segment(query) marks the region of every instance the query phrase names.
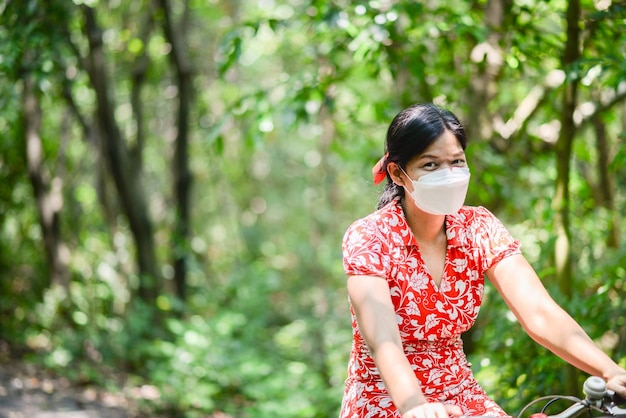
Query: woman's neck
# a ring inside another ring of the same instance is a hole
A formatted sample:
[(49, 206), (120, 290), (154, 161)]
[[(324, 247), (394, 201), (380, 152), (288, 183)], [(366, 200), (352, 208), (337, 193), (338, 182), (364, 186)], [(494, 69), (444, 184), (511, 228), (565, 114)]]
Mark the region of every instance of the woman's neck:
[(413, 202), (409, 202), (403, 198), (402, 205), (405, 216), (413, 234), (418, 243), (423, 244), (437, 244), (445, 235), (445, 215), (433, 215), (420, 210)]

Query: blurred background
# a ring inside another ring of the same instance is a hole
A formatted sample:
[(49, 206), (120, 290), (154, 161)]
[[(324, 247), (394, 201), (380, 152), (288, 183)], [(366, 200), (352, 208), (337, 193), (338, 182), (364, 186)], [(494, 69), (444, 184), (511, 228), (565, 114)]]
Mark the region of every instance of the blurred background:
[[(208, 417), (335, 417), (339, 411), (351, 342), (351, 329), (341, 256), (341, 237), (350, 223), (374, 210), (382, 187), (373, 186), (370, 169), (383, 154), (386, 128), (397, 111), (415, 102), (432, 101), (457, 113), (471, 137), (467, 153), (472, 175), (467, 204), (487, 206), (522, 241), (524, 251), (554, 296), (616, 361), (626, 367), (626, 245), (624, 235), (626, 201), (626, 4), (609, 0), (341, 1), (293, 0), (1, 0), (0, 11), (0, 367), (23, 365), (30, 371), (63, 378), (72, 387), (103, 390), (132, 400), (128, 416)], [(554, 393), (579, 395), (583, 376), (530, 340), (490, 285), (477, 325), (463, 339), (478, 379), (501, 405), (514, 415), (533, 397)]]

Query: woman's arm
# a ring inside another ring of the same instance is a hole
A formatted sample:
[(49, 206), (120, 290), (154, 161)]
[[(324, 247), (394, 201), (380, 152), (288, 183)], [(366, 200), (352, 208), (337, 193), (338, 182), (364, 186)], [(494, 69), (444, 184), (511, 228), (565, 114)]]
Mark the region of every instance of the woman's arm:
[(385, 279), (373, 276), (349, 276), (347, 284), (349, 297), (356, 316), (359, 329), (370, 351), (387, 389), (395, 405), (405, 418), (428, 416), (434, 418), (447, 418), (448, 414), (461, 415), (461, 408), (440, 404), (428, 404), (417, 379), (403, 350), (394, 307), (392, 302), (388, 285)]
[(502, 296), (525, 330), (534, 340), (574, 366), (592, 375), (600, 376), (609, 382), (610, 387), (622, 396), (626, 396), (626, 371), (620, 367), (598, 347), (576, 321), (551, 298), (534, 270), (523, 256), (518, 254), (506, 258), (487, 271), (487, 275)]

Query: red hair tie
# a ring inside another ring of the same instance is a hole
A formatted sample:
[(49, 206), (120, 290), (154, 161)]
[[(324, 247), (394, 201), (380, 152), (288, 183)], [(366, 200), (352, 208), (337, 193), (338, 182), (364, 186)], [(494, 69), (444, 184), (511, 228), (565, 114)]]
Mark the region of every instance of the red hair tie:
[(384, 156), (379, 159), (372, 169), (372, 174), (375, 186), (379, 184), (385, 179), (387, 174), (385, 164), (387, 158), (389, 154), (385, 152)]

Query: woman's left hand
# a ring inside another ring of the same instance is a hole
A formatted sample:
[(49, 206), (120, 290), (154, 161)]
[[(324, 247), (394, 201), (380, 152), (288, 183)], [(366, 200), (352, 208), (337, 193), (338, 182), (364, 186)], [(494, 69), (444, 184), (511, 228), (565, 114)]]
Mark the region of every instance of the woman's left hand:
[(617, 374), (607, 381), (607, 389), (613, 390), (617, 394), (624, 399), (626, 399), (626, 371), (623, 372), (625, 373)]

